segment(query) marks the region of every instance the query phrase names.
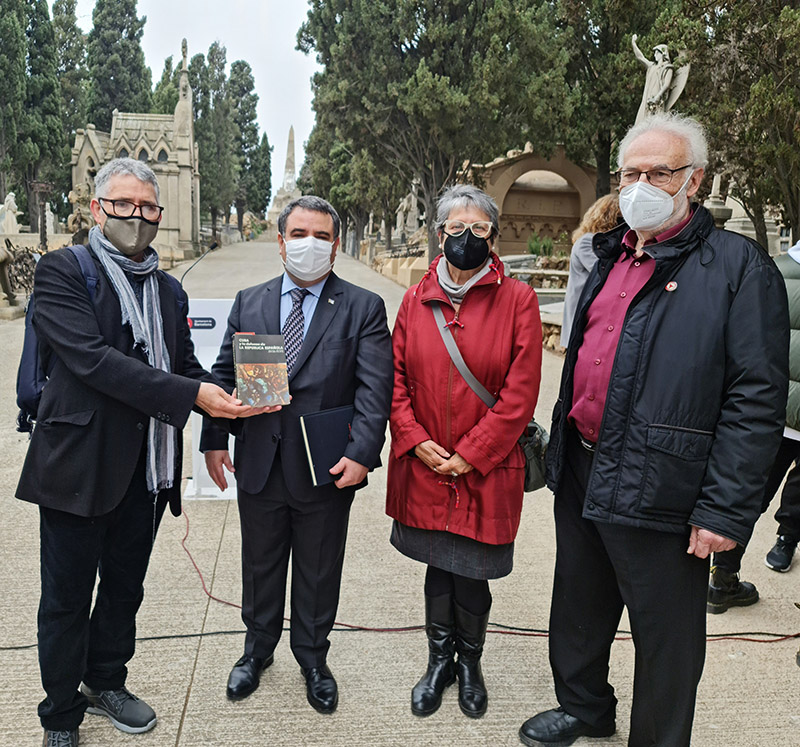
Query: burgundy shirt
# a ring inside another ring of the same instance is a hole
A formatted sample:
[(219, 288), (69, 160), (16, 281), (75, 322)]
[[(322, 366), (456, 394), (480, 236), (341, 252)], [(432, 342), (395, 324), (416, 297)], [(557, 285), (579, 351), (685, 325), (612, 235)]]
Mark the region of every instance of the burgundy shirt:
[[(573, 377), (573, 405), (569, 415), (569, 419), (586, 441), (596, 442), (600, 430), (613, 364), (623, 325), (630, 304), (654, 273), (656, 263), (647, 252), (639, 258), (633, 257), (638, 235), (632, 230), (628, 230), (622, 240), (624, 249), (612, 268), (604, 285), (586, 312), (587, 322), (582, 343), (579, 349)], [(665, 241), (677, 235), (691, 220), (691, 214), (686, 220), (646, 242), (645, 246)]]

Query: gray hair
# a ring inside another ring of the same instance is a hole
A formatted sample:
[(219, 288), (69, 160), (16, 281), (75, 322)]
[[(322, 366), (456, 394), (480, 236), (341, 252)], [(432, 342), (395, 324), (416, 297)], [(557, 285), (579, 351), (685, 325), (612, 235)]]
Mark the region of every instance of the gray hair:
[(340, 218), (337, 212), (329, 202), (315, 195), (305, 195), (291, 202), (283, 209), (278, 218), (278, 233), (285, 237), (286, 224), (289, 216), (294, 209), (300, 208), (330, 215), (333, 221), (333, 236), (334, 240), (339, 237), (340, 227)]
[(441, 232), (447, 219), (452, 211), (457, 208), (474, 207), (487, 215), (493, 227), (495, 234), (499, 234), (499, 211), (496, 203), (493, 198), (480, 189), (472, 185), (464, 184), (458, 184), (448, 188), (439, 198), (437, 204), (436, 231)]
[(123, 175), (132, 175), (141, 182), (151, 184), (154, 188), (157, 202), (160, 196), (160, 188), (154, 172), (144, 162), (131, 158), (116, 158), (105, 164), (97, 173), (95, 177), (95, 196), (99, 198), (106, 197), (110, 181), (113, 177)]
[(624, 137), (619, 146), (618, 167), (622, 168), (626, 151), (633, 141), (643, 134), (654, 131), (668, 133), (681, 139), (685, 142), (691, 163), (696, 168), (705, 168), (708, 162), (708, 145), (704, 128), (697, 120), (675, 113), (659, 113), (647, 117), (630, 129)]

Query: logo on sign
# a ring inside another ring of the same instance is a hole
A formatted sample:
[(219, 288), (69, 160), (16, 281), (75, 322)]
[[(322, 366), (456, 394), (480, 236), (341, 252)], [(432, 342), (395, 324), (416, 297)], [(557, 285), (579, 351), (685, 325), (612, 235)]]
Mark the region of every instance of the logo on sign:
[(206, 330), (215, 328), (216, 322), (213, 317), (189, 317), (188, 320), (189, 327), (193, 329)]

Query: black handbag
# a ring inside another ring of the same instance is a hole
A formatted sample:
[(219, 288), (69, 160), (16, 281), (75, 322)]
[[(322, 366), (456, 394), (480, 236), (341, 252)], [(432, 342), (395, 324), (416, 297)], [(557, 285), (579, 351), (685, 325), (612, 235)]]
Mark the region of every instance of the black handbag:
[[(532, 492), (545, 486), (545, 468), (546, 454), (549, 441), (549, 435), (545, 428), (532, 419), (519, 439), (525, 458), (524, 492)], [(490, 409), (497, 401), (491, 394), (478, 380), (467, 366), (460, 352), (450, 329), (446, 323), (440, 302), (432, 301), (431, 306), (442, 339), (454, 365), (469, 386), (475, 393)]]

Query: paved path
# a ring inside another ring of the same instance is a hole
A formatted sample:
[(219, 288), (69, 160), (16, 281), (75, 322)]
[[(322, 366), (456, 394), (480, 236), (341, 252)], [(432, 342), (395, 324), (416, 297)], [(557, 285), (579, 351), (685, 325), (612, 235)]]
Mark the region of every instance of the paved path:
[[(182, 544), (183, 538), (213, 595), (235, 603), (240, 597), (239, 528), (235, 503), (227, 501), (187, 502), (185, 518), (165, 518), (155, 548), (137, 631), (142, 639), (130, 667), (129, 686), (153, 705), (160, 719), (152, 733), (133, 737), (118, 732), (105, 719), (89, 715), (81, 728), (81, 744), (90, 747), (138, 747), (277, 745), (375, 746), (404, 745), (516, 745), (518, 725), (534, 712), (554, 705), (546, 639), (536, 632), (527, 636), (490, 633), (483, 663), (491, 699), (487, 715), (478, 721), (465, 718), (458, 710), (455, 687), (447, 691), (441, 711), (426, 719), (413, 718), (409, 710), (410, 689), (425, 668), (426, 654), (423, 632), (394, 633), (341, 630), (333, 633), (329, 661), (340, 685), (340, 709), (330, 717), (318, 716), (305, 701), (304, 683), (284, 637), (257, 693), (241, 703), (228, 703), (223, 692), (229, 668), (242, 652), (243, 636), (238, 609), (209, 599)], [(35, 708), (41, 696), (34, 636), (38, 594), (37, 509), (12, 498), (27, 439), (14, 431), (13, 387), (22, 334), (22, 321), (0, 323), (0, 382), (0, 443), (5, 457), (0, 465), (0, 699), (0, 745), (40, 745), (41, 735)], [(772, 644), (728, 640), (709, 643), (705, 675), (699, 694), (693, 744), (697, 747), (797, 747), (800, 743), (800, 671), (795, 664), (796, 639)], [(385, 472), (381, 469), (358, 496), (353, 508), (339, 615), (340, 622), (373, 628), (421, 625), (423, 566), (399, 555), (388, 543), (390, 522), (383, 512)], [(547, 626), (554, 548), (550, 493), (545, 490), (527, 496), (517, 546), (515, 572), (494, 584), (493, 623), (543, 631)], [(769, 515), (759, 523), (743, 575), (757, 584), (763, 601), (752, 607), (709, 618), (710, 632), (766, 631), (792, 634), (800, 628), (798, 568), (782, 576), (763, 567), (763, 555), (773, 542), (774, 523)], [(185, 279), (191, 297), (231, 297), (236, 290), (281, 272), (275, 244), (244, 244), (224, 247), (206, 258)], [(631, 693), (633, 652), (631, 642), (622, 639), (612, 649), (611, 676), (620, 700), (617, 736), (589, 744), (626, 745)], [(335, 267), (343, 277), (380, 292), (393, 319), (404, 289), (346, 256)], [(555, 397), (561, 359), (546, 352), (538, 417), (547, 423)], [(173, 271), (179, 277), (188, 264)]]

